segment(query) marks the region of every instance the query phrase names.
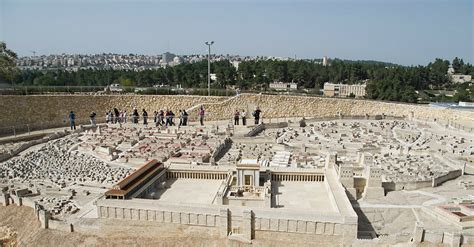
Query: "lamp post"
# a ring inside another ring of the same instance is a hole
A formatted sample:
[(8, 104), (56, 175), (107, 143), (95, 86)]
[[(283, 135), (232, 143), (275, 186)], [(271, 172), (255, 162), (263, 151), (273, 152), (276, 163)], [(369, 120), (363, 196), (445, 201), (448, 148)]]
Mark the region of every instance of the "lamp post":
[(215, 44), (214, 43), (214, 41), (209, 41), (211, 42), (205, 42), (205, 43), (208, 47), (208, 96), (210, 96), (210, 59), (211, 49), (211, 45)]

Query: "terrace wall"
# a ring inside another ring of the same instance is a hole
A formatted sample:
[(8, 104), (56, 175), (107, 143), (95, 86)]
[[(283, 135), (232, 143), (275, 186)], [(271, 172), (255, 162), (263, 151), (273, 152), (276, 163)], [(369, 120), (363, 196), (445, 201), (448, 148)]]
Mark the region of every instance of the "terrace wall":
[(363, 116), (367, 115), (372, 116), (384, 114), (388, 116), (413, 118), (431, 121), (469, 123), (474, 123), (474, 112), (451, 109), (436, 108), (425, 105), (394, 103), (368, 100), (278, 95), (243, 94), (239, 96), (229, 97), (178, 96), (144, 95), (101, 95), (97, 96), (87, 95), (42, 95), (20, 96), (0, 96), (0, 105), (5, 106), (0, 108), (0, 131), (13, 126), (20, 128), (28, 124), (30, 129), (58, 127), (67, 125), (69, 111), (75, 111), (77, 120), (77, 124), (88, 123), (90, 112), (95, 111), (99, 122), (104, 121), (105, 113), (115, 107), (121, 110), (127, 110), (129, 115), (135, 106), (141, 113), (141, 109), (146, 109), (151, 117), (154, 110), (165, 109), (170, 109), (177, 113), (181, 109), (188, 109), (191, 121), (197, 119), (197, 112), (202, 104), (206, 110), (206, 120), (231, 119), (236, 109), (247, 109), (249, 121), (254, 107), (259, 106), (262, 111), (262, 118), (308, 117)]

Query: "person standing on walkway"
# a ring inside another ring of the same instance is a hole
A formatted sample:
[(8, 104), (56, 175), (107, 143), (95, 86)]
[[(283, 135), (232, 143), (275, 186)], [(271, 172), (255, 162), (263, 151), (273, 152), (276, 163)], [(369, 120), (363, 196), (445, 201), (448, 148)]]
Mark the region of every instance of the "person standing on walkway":
[(113, 109), (114, 113), (114, 123), (118, 123), (119, 121), (119, 114), (120, 114), (118, 109), (116, 108)]
[(242, 125), (245, 126), (246, 124), (246, 112), (244, 109), (241, 111), (241, 115), (240, 113), (242, 120)]
[(239, 122), (240, 114), (238, 110), (236, 110), (234, 114), (234, 125), (239, 125)]
[(170, 116), (170, 112), (169, 110), (165, 110), (164, 116), (165, 120), (165, 125), (166, 127), (170, 125), (170, 119), (169, 121)]
[(92, 127), (95, 127), (96, 123), (96, 114), (95, 112), (91, 112), (90, 116), (90, 120)]
[(169, 118), (170, 122), (170, 126), (174, 126), (175, 124), (173, 118), (174, 120), (175, 115), (173, 111), (171, 109), (169, 112), (170, 117)]
[(253, 114), (255, 121), (255, 125), (258, 125), (259, 123), (261, 111), (257, 105), (255, 112), (254, 110)]
[(200, 125), (203, 126), (204, 124), (204, 119), (205, 111), (203, 106), (201, 105), (200, 109), (198, 113), (200, 122)]
[(158, 113), (157, 123), (157, 127), (158, 125), (162, 126), (164, 122), (163, 121), (164, 117), (164, 113), (163, 110), (160, 110)]
[(120, 111), (119, 116), (119, 121), (120, 123), (124, 123), (124, 111)]
[(132, 114), (132, 121), (134, 124), (138, 124), (139, 116), (139, 115), (138, 111), (135, 107)]
[(184, 121), (183, 120), (183, 110), (179, 110), (179, 120), (180, 118), (179, 122), (178, 127), (181, 127), (182, 126)]
[(126, 109), (123, 113), (123, 122), (126, 123), (127, 123), (127, 113)]
[(185, 111), (187, 110), (183, 110), (183, 126), (187, 126), (188, 117), (188, 113)]
[(75, 115), (73, 111), (70, 111), (69, 116), (70, 126), (71, 130), (76, 130), (75, 119)]
[(108, 114), (108, 121), (109, 123), (113, 123), (113, 115), (112, 111), (109, 111)]
[(147, 125), (147, 122), (148, 114), (145, 109), (142, 109), (143, 124), (146, 125)]

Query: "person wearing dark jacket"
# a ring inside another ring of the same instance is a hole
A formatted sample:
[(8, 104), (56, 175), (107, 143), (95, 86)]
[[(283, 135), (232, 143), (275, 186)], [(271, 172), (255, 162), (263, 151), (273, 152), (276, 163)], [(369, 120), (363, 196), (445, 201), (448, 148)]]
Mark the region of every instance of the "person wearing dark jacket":
[(160, 110), (158, 114), (157, 125), (158, 127), (158, 125), (162, 126), (164, 123), (164, 114), (163, 110)]
[(70, 111), (69, 116), (70, 126), (71, 130), (76, 130), (75, 119), (75, 115), (73, 111)]
[(143, 124), (146, 125), (147, 125), (147, 122), (148, 114), (145, 109), (142, 110)]
[(120, 114), (118, 109), (116, 108), (113, 109), (114, 113), (114, 116), (113, 123), (117, 123), (119, 120), (119, 116)]
[(137, 124), (139, 119), (139, 114), (137, 109), (135, 108), (133, 111), (132, 115), (133, 121), (131, 121), (135, 124)]
[(259, 123), (261, 111), (258, 106), (255, 111), (254, 111), (252, 115), (254, 116), (255, 121), (255, 125), (258, 125)]
[(240, 113), (237, 109), (234, 114), (234, 125), (239, 125)]
[(182, 112), (183, 116), (183, 126), (187, 126), (188, 116), (188, 112), (187, 114), (186, 110), (183, 110), (183, 114)]
[(170, 126), (174, 126), (175, 124), (173, 119), (175, 115), (170, 109), (169, 115), (170, 113), (170, 119), (169, 117), (170, 122)]

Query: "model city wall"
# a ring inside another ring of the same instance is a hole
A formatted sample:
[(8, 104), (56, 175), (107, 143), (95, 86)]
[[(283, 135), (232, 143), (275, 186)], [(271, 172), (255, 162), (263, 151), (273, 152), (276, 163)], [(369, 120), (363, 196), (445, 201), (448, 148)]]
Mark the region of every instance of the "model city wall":
[[(235, 97), (225, 97), (150, 95), (43, 95), (21, 96), (0, 96), (0, 132), (9, 132), (14, 126), (17, 130), (29, 128), (33, 130), (55, 127), (68, 126), (68, 115), (70, 111), (74, 111), (77, 119), (77, 124), (84, 124), (89, 123), (89, 114), (93, 111), (97, 113), (97, 122), (105, 122), (105, 113), (115, 107), (121, 110), (127, 110), (129, 117), (133, 108), (137, 108), (141, 116), (141, 109), (147, 109), (150, 118), (153, 114), (153, 110), (170, 109), (178, 116), (179, 110), (188, 109), (190, 121), (196, 120), (198, 111), (201, 104), (206, 110), (206, 120), (218, 120), (231, 119), (235, 111), (245, 109), (250, 123), (252, 117), (251, 112), (258, 106), (262, 111), (262, 119), (290, 117), (330, 117), (341, 116), (345, 117), (356, 116), (370, 116), (381, 115), (411, 118), (432, 121), (438, 121), (445, 124), (454, 120), (465, 123), (474, 122), (474, 112), (451, 109), (436, 108), (425, 105), (396, 103), (354, 99), (298, 96), (275, 95), (243, 94)], [(473, 131), (473, 126), (469, 126), (467, 131)]]

